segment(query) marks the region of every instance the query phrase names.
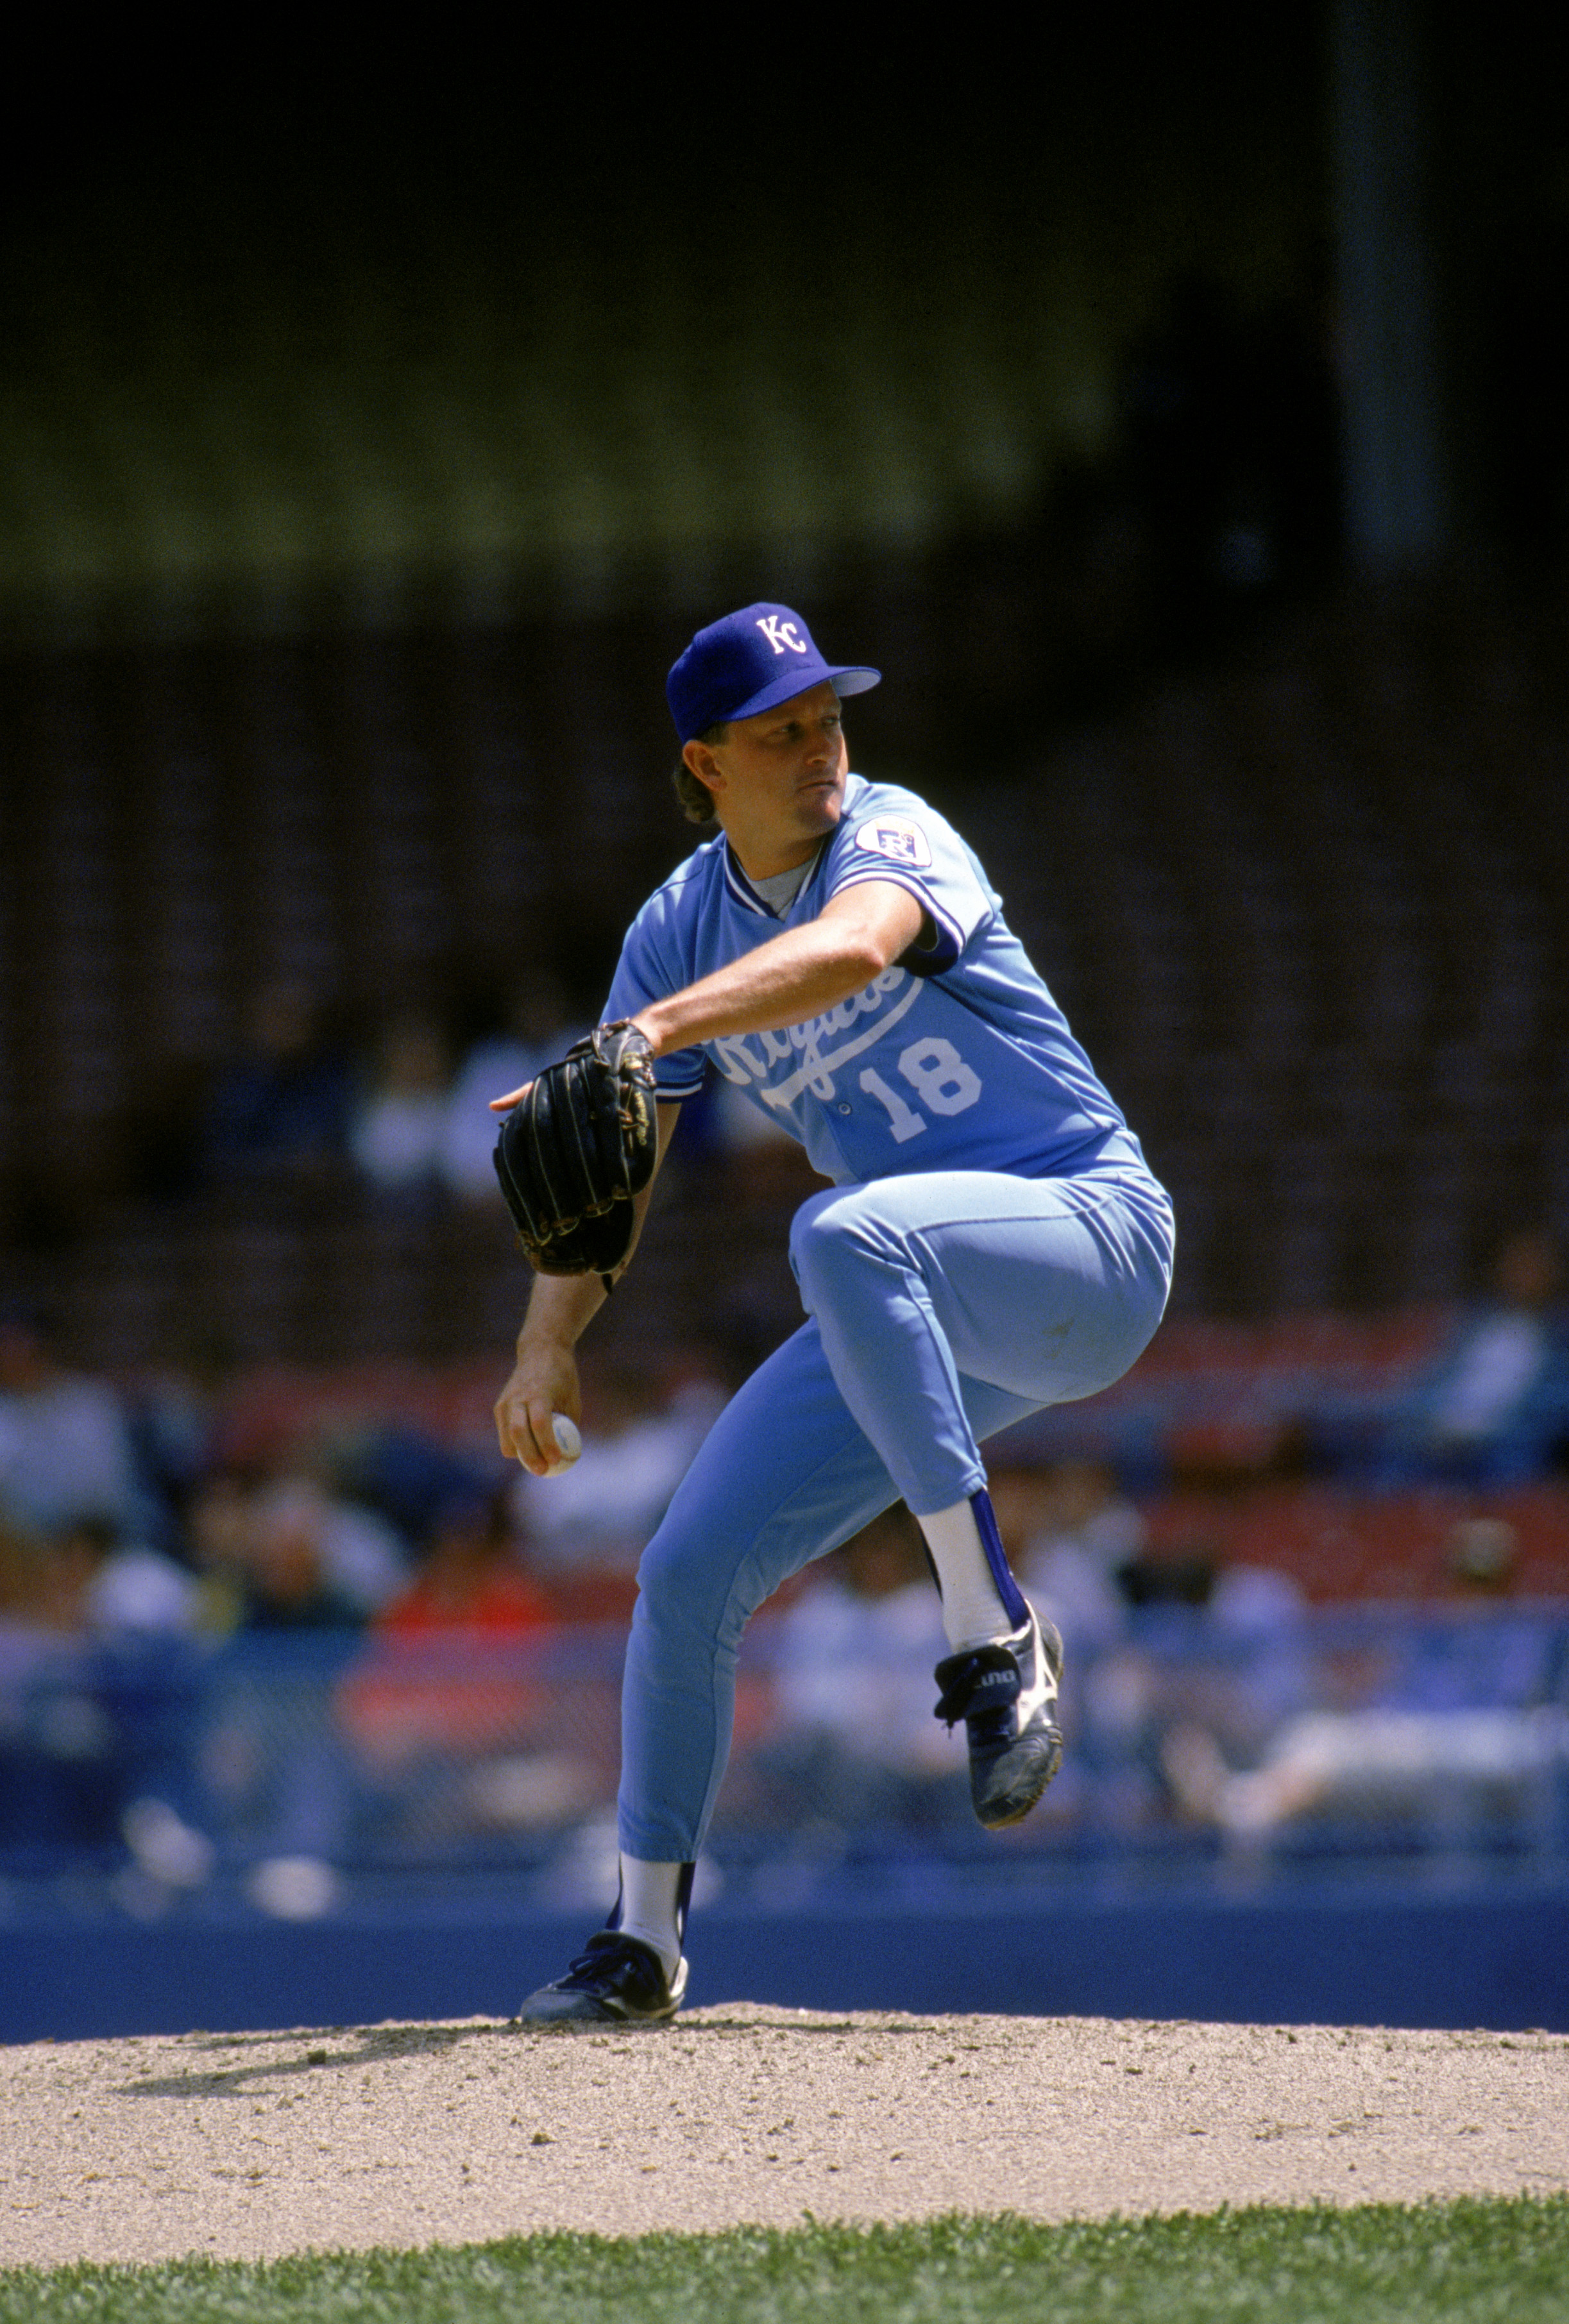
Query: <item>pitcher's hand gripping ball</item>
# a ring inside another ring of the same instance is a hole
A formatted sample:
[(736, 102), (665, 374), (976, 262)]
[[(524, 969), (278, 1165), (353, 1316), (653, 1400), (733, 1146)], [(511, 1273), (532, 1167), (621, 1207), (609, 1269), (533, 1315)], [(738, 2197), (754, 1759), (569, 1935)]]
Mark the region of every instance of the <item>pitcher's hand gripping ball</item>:
[(494, 1155), (496, 1172), (522, 1248), (536, 1270), (552, 1275), (599, 1274), (607, 1289), (631, 1249), (635, 1232), (634, 1198), (654, 1174), (658, 1140), (652, 1050), (641, 1030), (624, 1020), (598, 1028), (539, 1075), (524, 1098), (503, 1121)]
[[(582, 1450), (581, 1436), (577, 1425), (568, 1416), (557, 1413), (552, 1415), (551, 1425), (554, 1450), (544, 1475), (548, 1478), (561, 1476), (580, 1457)], [(522, 1466), (528, 1466), (524, 1452), (520, 1448), (516, 1456)]]

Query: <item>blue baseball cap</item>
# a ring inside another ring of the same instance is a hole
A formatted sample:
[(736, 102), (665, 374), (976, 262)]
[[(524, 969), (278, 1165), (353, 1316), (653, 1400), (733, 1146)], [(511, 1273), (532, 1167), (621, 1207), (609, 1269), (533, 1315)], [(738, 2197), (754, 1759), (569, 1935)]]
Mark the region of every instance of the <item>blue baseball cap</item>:
[(801, 618), (786, 605), (757, 603), (729, 614), (699, 631), (670, 669), (666, 696), (683, 745), (717, 724), (759, 715), (827, 680), (842, 696), (868, 690), (880, 683), (881, 672), (872, 668), (831, 666), (824, 659)]

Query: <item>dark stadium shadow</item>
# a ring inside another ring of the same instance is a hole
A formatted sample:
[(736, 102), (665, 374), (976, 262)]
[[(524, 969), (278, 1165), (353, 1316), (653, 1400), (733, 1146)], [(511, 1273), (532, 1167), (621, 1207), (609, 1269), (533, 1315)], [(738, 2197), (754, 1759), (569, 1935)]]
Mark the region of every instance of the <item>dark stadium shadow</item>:
[(451, 2050), (473, 2039), (512, 2035), (517, 2029), (504, 2021), (477, 2021), (453, 2025), (411, 2025), (340, 2030), (315, 2039), (310, 2034), (257, 2034), (231, 2036), (186, 2036), (184, 2044), (198, 2052), (219, 2052), (231, 2060), (236, 2052), (257, 2053), (235, 2063), (146, 2077), (118, 2086), (115, 2095), (146, 2098), (214, 2098), (243, 2094), (257, 2080), (299, 2079), (326, 2070), (362, 2066), (404, 2057)]
[[(195, 2098), (245, 2095), (256, 2082), (298, 2080), (312, 2074), (452, 2050), (475, 2039), (585, 2043), (620, 2050), (660, 2041), (679, 2044), (758, 2035), (856, 2037), (871, 2041), (933, 2035), (931, 2019), (867, 2012), (857, 2016), (832, 2016), (742, 2006), (731, 2011), (719, 2005), (661, 2027), (572, 2025), (525, 2029), (515, 2020), (493, 2020), (446, 2024), (340, 2029), (313, 2040), (309, 2033), (172, 2036), (196, 2054), (217, 2053), (229, 2062), (143, 2078), (118, 2086), (115, 2094), (128, 2097)], [(955, 2049), (980, 2050), (990, 2044), (946, 2033)]]

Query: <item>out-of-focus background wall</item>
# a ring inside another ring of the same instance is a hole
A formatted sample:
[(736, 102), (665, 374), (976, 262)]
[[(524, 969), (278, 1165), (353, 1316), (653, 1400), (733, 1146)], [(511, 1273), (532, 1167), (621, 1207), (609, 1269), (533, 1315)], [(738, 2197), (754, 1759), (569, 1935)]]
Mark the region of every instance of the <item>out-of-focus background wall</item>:
[(1259, 1890), (1335, 1875), (1560, 1895), (1569, 1835), (1569, 1343), (1560, 1263), (1569, 1226), (1568, 758), (1569, 470), (1559, 318), (1569, 283), (1569, 180), (1555, 35), (1528, 12), (1339, 0), (1303, 9), (1045, 18), (1029, 47), (946, 29), (922, 60), (868, 48), (722, 66), (706, 36), (641, 60), (519, 54), (494, 80), (340, 69), (162, 91), (141, 58), (134, 109), (62, 65), (40, 149), (12, 155), (0, 284), (0, 1910), (19, 1933), (322, 1921), (463, 1893), (481, 1917), (606, 1902), (616, 1661), (636, 1554), (724, 1394), (798, 1318), (783, 1231), (812, 1174), (712, 1098), (689, 1110), (633, 1279), (594, 1331), (581, 1470), (540, 1489), (503, 1476), (487, 1425), (526, 1285), (492, 1185), (486, 1101), (596, 1018), (626, 918), (691, 843), (671, 796), (662, 674), (695, 625), (753, 595), (798, 604), (828, 649), (886, 672), (849, 721), (854, 763), (922, 788), (955, 817), (1177, 1203), (1181, 1251), (1171, 1319), (1121, 1389), (1014, 1432), (994, 1464), (1012, 1547), (1076, 1653), (1070, 1768), (1020, 1843), (979, 1850), (928, 1701), (932, 1603), (895, 1520), (759, 1620), (710, 1911), (835, 1913), (835, 1895), (1066, 1897), (1107, 1881)]

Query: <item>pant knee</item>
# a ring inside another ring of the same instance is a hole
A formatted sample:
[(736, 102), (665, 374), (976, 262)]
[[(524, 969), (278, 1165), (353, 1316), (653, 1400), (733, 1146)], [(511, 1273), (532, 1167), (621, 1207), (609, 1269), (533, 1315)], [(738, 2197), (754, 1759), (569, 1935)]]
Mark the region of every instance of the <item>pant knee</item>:
[(818, 1295), (862, 1260), (876, 1262), (878, 1257), (849, 1204), (838, 1193), (828, 1193), (804, 1204), (792, 1222), (789, 1239), (790, 1262), (808, 1311), (816, 1311)]
[(647, 1639), (662, 1639), (668, 1646), (684, 1652), (697, 1646), (705, 1652), (735, 1646), (756, 1605), (749, 1586), (748, 1544), (678, 1535), (671, 1538), (655, 1537), (643, 1553), (637, 1572), (639, 1596), (632, 1620)]
[(636, 1576), (640, 1597), (656, 1605), (672, 1598), (678, 1601), (688, 1600), (697, 1587), (709, 1580), (703, 1542), (690, 1534), (661, 1527), (647, 1544), (639, 1561)]
[(793, 1272), (803, 1287), (817, 1270), (823, 1252), (831, 1241), (831, 1232), (823, 1222), (825, 1198), (818, 1196), (798, 1208), (792, 1220), (789, 1238), (789, 1255)]

